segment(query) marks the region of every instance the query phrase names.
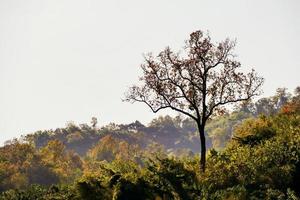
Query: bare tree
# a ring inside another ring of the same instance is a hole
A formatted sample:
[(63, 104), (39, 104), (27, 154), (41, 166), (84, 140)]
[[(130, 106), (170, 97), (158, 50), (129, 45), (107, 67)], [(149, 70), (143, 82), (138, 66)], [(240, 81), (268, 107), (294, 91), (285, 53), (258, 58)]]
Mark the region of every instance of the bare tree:
[(226, 104), (235, 103), (242, 101), (246, 101), (261, 93), (260, 89), (263, 83), (263, 79), (256, 74), (254, 70), (246, 74), (240, 71), (241, 63), (235, 60), (235, 56), (232, 52), (235, 46), (235, 41), (227, 40), (217, 43), (212, 43), (209, 35), (205, 34), (201, 31), (197, 31), (190, 34), (190, 38), (186, 42), (183, 55), (179, 53), (175, 53), (168, 47), (156, 57), (151, 54), (145, 55), (145, 62), (141, 66), (144, 75), (140, 79), (140, 84), (132, 86), (126, 95), (126, 100), (130, 102), (141, 102), (146, 104), (155, 113), (163, 109), (169, 108), (185, 115), (195, 120), (199, 132), (201, 145), (201, 153), (200, 168), (205, 171), (206, 154), (205, 129), (205, 125), (212, 116), (224, 113)]

